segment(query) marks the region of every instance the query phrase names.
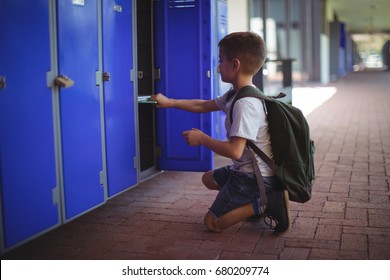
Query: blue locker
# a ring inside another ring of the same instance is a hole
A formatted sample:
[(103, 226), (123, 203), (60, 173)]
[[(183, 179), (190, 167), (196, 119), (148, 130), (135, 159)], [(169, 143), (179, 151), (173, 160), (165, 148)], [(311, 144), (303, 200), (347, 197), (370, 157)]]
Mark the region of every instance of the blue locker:
[[(185, 1), (175, 0), (168, 1), (157, 1), (155, 5), (156, 12), (155, 25), (156, 42), (155, 51), (155, 67), (161, 69), (161, 79), (156, 82), (156, 91), (161, 92), (170, 98), (211, 99), (212, 93), (211, 20), (211, 9), (209, 0), (189, 0)], [(161, 155), (158, 161), (158, 168), (165, 170), (180, 170), (203, 171), (211, 169), (213, 165), (213, 157), (211, 151), (203, 147), (191, 147), (186, 144), (181, 135), (182, 131), (197, 128), (210, 135), (212, 134), (212, 114), (196, 114), (174, 109), (166, 109), (157, 111), (157, 142), (161, 150)]]
[(134, 165), (134, 160), (136, 155), (135, 132), (134, 91), (132, 82), (130, 80), (130, 72), (133, 68), (132, 11), (132, 1), (126, 0), (104, 0), (102, 10), (103, 16), (102, 20), (103, 26), (103, 69), (106, 79), (104, 83), (105, 119), (106, 152), (107, 168), (108, 195), (111, 196), (132, 186), (137, 183), (137, 171)]
[(47, 0), (24, 1), (20, 0), (0, 0), (0, 32), (1, 36), (0, 53), (0, 76), (5, 77), (5, 88), (0, 89), (0, 173), (3, 250), (12, 247), (46, 230), (59, 224), (59, 206), (53, 197), (56, 187), (56, 175), (52, 99), (51, 89), (47, 87), (46, 74), (51, 68), (50, 58), (49, 5)]
[(65, 212), (65, 220), (73, 218), (105, 201), (104, 176), (102, 162), (102, 141), (99, 84), (100, 78), (98, 60), (98, 1), (79, 1), (57, 1), (58, 61), (59, 74), (67, 76), (75, 82), (73, 87), (60, 89), (60, 109), (63, 170), (64, 185), (63, 189)]

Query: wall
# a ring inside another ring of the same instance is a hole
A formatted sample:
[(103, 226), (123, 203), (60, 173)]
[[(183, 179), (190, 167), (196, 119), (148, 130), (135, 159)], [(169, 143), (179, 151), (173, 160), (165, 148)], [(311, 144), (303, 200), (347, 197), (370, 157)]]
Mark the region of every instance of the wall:
[(248, 21), (248, 4), (247, 0), (229, 0), (227, 1), (228, 5), (228, 33), (230, 33), (240, 31), (247, 31), (249, 30)]

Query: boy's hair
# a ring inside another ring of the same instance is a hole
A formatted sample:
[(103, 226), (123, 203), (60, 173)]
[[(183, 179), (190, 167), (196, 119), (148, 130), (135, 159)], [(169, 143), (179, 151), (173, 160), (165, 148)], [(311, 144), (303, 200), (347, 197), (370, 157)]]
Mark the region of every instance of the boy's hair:
[(251, 32), (235, 32), (227, 35), (220, 41), (218, 45), (223, 52), (226, 56), (229, 61), (233, 60), (235, 58), (239, 59), (243, 68), (244, 73), (253, 75), (257, 73), (262, 66), (265, 60), (266, 56), (266, 49), (264, 41), (260, 36), (255, 33)]

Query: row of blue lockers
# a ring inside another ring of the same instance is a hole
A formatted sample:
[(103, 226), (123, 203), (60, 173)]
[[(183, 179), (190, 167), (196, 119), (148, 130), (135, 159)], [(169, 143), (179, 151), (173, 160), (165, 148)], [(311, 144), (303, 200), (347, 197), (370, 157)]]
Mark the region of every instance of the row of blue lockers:
[[(6, 251), (104, 204), (108, 199), (140, 183), (137, 91), (136, 0), (97, 0), (93, 1), (77, 0), (62, 1), (50, 0), (1, 0), (0, 5), (0, 142), (1, 226), (1, 252)], [(174, 98), (210, 98), (215, 95), (218, 84), (215, 73), (217, 60), (213, 46), (227, 27), (220, 27), (221, 34), (214, 36), (215, 23), (210, 18), (217, 8), (221, 18), (226, 18), (226, 1), (195, 0), (187, 1), (166, 0), (162, 1), (150, 1), (154, 11), (153, 21), (154, 41), (154, 67), (159, 69), (159, 76), (155, 83), (155, 90)], [(213, 160), (211, 152), (203, 147), (188, 147), (181, 137), (181, 131), (196, 127), (211, 135), (215, 135), (218, 118), (211, 114), (198, 115), (173, 109), (156, 111), (156, 144), (161, 150), (157, 163), (157, 170), (206, 170), (212, 168)]]

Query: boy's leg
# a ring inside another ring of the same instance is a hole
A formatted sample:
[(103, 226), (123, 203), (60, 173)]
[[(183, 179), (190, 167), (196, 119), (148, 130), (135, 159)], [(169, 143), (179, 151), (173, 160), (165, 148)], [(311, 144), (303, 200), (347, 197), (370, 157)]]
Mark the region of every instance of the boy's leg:
[(202, 179), (203, 184), (209, 189), (212, 190), (220, 190), (220, 187), (216, 182), (213, 176), (213, 170), (210, 170), (203, 174)]
[(206, 215), (204, 219), (204, 223), (209, 230), (215, 232), (220, 232), (229, 227), (248, 218), (255, 214), (252, 202), (243, 206), (234, 209), (226, 213), (219, 218), (217, 218), (209, 211)]
[(233, 174), (230, 165), (204, 173), (202, 180), (207, 189), (215, 190), (219, 190), (219, 192), (209, 211), (204, 218), (204, 223), (208, 229), (214, 232), (219, 232), (239, 222), (243, 221), (247, 218), (255, 214), (255, 201), (250, 202), (254, 194), (253, 192), (258, 190), (256, 178), (252, 174), (240, 173), (237, 172)]

